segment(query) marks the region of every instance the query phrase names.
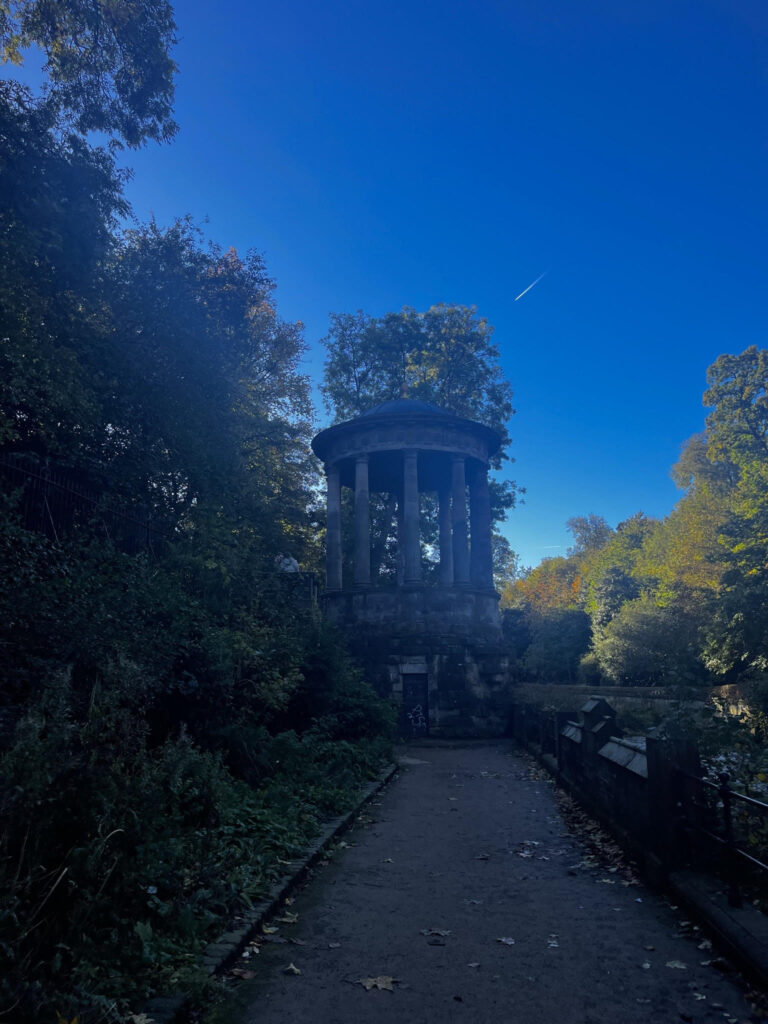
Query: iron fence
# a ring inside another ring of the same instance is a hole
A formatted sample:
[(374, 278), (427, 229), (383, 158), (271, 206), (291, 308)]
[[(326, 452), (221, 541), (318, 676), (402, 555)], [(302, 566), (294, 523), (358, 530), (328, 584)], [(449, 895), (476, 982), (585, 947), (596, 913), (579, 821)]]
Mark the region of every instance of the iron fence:
[(30, 456), (10, 453), (0, 453), (0, 482), (3, 490), (17, 494), (16, 511), (24, 528), (44, 535), (57, 543), (78, 530), (87, 528), (103, 535), (126, 553), (132, 554), (161, 545), (167, 538), (139, 509), (117, 501), (109, 495), (96, 470), (81, 467), (56, 465)]
[(764, 893), (768, 892), (768, 819), (768, 804), (731, 789), (729, 774), (721, 773), (717, 783), (681, 770), (678, 774), (680, 785), (678, 804), (681, 827), (691, 836), (697, 837), (701, 842), (690, 842), (691, 858), (696, 861), (709, 861), (719, 868), (727, 883), (729, 903), (735, 907), (742, 906), (744, 885), (752, 885)]

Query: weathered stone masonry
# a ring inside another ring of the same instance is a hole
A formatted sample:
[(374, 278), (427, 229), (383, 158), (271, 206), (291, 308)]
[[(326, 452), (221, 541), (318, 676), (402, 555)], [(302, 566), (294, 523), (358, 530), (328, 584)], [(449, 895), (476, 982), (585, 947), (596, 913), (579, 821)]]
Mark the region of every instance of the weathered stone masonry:
[[(500, 447), (500, 436), (490, 428), (416, 400), (402, 399), (384, 403), (352, 420), (323, 430), (313, 441), (313, 449), (324, 463), (327, 482), (326, 615), (345, 632), (378, 692), (401, 703), (404, 728), (447, 734), (503, 733), (509, 702), (506, 658), (502, 649), (498, 599), (493, 583), (488, 462)], [(397, 509), (398, 539), (397, 584), (387, 586), (371, 576), (370, 494), (384, 492), (394, 499)], [(419, 522), (420, 494), (435, 493), (439, 509), (439, 584), (430, 586), (423, 580)], [(341, 496), (344, 486), (354, 490), (353, 580), (343, 579)], [(424, 717), (422, 725), (414, 726), (414, 708)]]

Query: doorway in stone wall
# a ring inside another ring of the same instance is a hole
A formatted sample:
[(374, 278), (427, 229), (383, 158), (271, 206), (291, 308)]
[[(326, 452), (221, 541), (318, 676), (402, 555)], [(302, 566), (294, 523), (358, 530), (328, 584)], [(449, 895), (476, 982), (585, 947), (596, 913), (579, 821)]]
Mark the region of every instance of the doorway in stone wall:
[(402, 695), (401, 734), (407, 738), (416, 738), (429, 735), (428, 680), (427, 674), (406, 673), (402, 674)]

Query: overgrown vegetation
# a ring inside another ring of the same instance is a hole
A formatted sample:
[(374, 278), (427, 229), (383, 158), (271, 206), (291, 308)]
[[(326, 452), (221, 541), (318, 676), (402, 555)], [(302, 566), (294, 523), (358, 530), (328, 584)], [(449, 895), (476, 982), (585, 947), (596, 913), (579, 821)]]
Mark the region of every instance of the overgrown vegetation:
[[(11, 3), (0, 19), (6, 56), (33, 41), (49, 49), (51, 86), (40, 99), (8, 80), (0, 85), (0, 472), (3, 485), (0, 531), (0, 1013), (15, 1024), (78, 1018), (81, 1024), (120, 1019), (152, 993), (195, 983), (195, 954), (305, 846), (323, 819), (346, 808), (386, 754), (392, 714), (361, 679), (337, 638), (324, 627), (310, 598), (309, 573), (318, 566), (322, 523), (309, 447), (311, 416), (307, 381), (298, 370), (303, 350), (301, 326), (280, 320), (262, 259), (206, 245), (189, 221), (119, 227), (128, 212), (112, 150), (90, 145), (83, 132), (95, 127), (128, 144), (173, 134), (169, 115), (172, 21), (164, 3), (136, 5), (121, 19), (116, 5), (98, 5), (109, 25), (91, 25), (92, 6), (73, 1), (58, 6)], [(304, 576), (280, 578), (273, 565), (277, 551), (288, 549), (302, 562)], [(111, 43), (97, 48), (100, 64), (88, 64), (88, 46), (99, 33)], [(125, 92), (127, 67), (143, 89)], [(138, 31), (144, 48), (130, 50)]]

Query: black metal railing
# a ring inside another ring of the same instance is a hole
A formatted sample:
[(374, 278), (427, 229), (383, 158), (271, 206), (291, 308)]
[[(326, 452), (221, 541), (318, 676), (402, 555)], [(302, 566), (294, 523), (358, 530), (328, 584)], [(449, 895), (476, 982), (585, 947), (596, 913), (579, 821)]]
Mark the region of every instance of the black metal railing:
[[(718, 784), (681, 770), (679, 774), (681, 784), (678, 805), (680, 812), (680, 824), (689, 835), (703, 839), (709, 847), (704, 856), (714, 853), (728, 886), (728, 898), (731, 906), (742, 906), (744, 882), (750, 882), (762, 890), (768, 889), (768, 821), (768, 804), (731, 789), (729, 774), (720, 773)], [(694, 841), (689, 844), (692, 859), (697, 860), (700, 854), (699, 844)]]
[(24, 528), (44, 535), (57, 543), (74, 531), (87, 525), (115, 543), (118, 548), (130, 554), (161, 545), (167, 539), (165, 534), (148, 520), (144, 510), (133, 507), (110, 496), (95, 470), (81, 467), (56, 465), (49, 461), (14, 453), (0, 453), (0, 489), (17, 495), (16, 511)]

